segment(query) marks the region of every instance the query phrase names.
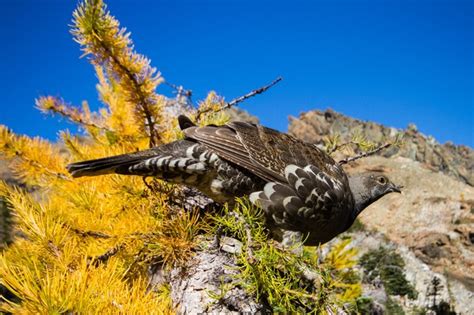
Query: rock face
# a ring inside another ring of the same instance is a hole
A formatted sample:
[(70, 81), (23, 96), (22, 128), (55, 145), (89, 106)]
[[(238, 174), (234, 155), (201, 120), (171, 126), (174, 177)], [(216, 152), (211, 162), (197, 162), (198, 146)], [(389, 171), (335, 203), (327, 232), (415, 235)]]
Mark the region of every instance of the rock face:
[(458, 312), (469, 314), (469, 310), (474, 310), (474, 248), (469, 235), (474, 232), (474, 188), (460, 181), (438, 172), (434, 172), (422, 164), (403, 157), (389, 158), (375, 156), (360, 160), (345, 169), (349, 172), (360, 172), (368, 170), (376, 170), (385, 173), (396, 183), (404, 186), (403, 195), (391, 194), (371, 205), (361, 214), (360, 219), (368, 229), (380, 232), (402, 252), (412, 280), (423, 298), (418, 300), (422, 303), (431, 278), (434, 273), (445, 282), (444, 287), (452, 289), (450, 299)]
[(407, 157), (412, 160), (422, 162), (428, 167), (435, 171), (440, 171), (464, 182), (474, 187), (474, 150), (466, 146), (461, 145), (457, 146), (450, 143), (441, 144), (437, 143), (435, 139), (418, 132), (415, 125), (411, 124), (404, 130), (400, 130), (388, 127), (372, 122), (367, 122), (348, 117), (329, 109), (325, 111), (315, 110), (301, 114), (299, 118), (290, 117), (289, 133), (308, 142), (319, 144), (323, 144), (325, 138), (329, 135), (340, 135), (342, 143), (349, 141), (354, 133), (359, 133), (365, 136), (368, 140), (376, 142), (381, 142), (388, 138), (393, 137), (400, 132), (404, 132), (404, 145), (400, 148), (392, 148), (381, 153), (384, 157), (399, 156)]
[[(394, 243), (387, 239), (385, 235), (379, 232), (368, 231), (364, 232), (357, 232), (352, 234), (353, 241), (351, 245), (359, 249), (359, 256), (367, 252), (367, 251), (376, 249), (382, 246), (388, 248), (393, 248), (403, 259), (405, 263), (404, 271), (406, 275), (407, 280), (412, 283), (418, 294), (416, 298), (412, 300), (405, 297), (391, 297), (404, 308), (407, 314), (414, 314), (413, 309), (427, 308), (431, 306), (432, 300), (431, 294), (433, 287), (433, 279), (439, 279), (440, 283), (437, 300), (446, 302), (453, 306), (458, 314), (472, 314), (474, 293), (468, 290), (461, 282), (454, 280), (447, 274), (442, 271), (437, 272), (431, 268), (431, 266), (425, 263), (409, 248), (403, 245)], [(388, 298), (382, 284), (376, 283), (363, 283), (363, 295), (373, 299), (375, 305), (385, 305)], [(388, 314), (383, 311), (379, 314)]]
[(344, 116), (331, 110), (323, 111), (316, 110), (301, 115), (299, 118), (290, 118), (289, 133), (306, 141), (322, 145), (327, 136), (339, 134), (342, 142), (350, 141), (355, 131), (365, 135), (369, 141), (381, 142), (401, 132), (405, 133), (404, 144), (401, 148), (393, 148), (381, 152), (379, 156), (366, 157), (344, 166), (348, 173), (367, 171), (384, 172), (396, 184), (404, 186), (402, 195), (390, 194), (368, 207), (359, 218), (367, 230), (379, 233), (384, 237), (377, 239), (369, 238), (356, 241), (354, 245), (364, 249), (380, 246), (387, 242), (399, 252), (405, 261), (407, 277), (413, 284), (420, 294), (415, 302), (401, 301), (406, 310), (415, 305), (421, 307), (426, 306), (426, 293), (434, 276), (440, 279), (444, 290), (440, 296), (445, 300), (455, 306), (457, 312), (463, 314), (474, 314), (474, 151), (466, 146), (455, 146), (449, 143), (442, 145), (418, 132), (413, 125), (404, 130), (398, 130), (370, 122), (366, 122)]

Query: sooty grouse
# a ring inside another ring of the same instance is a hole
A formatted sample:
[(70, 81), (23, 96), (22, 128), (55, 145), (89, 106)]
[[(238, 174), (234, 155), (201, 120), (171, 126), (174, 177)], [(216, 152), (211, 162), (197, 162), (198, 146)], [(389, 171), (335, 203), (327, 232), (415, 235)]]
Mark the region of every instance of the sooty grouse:
[(70, 164), (67, 168), (74, 177), (91, 176), (114, 173), (128, 175), (155, 176), (170, 182), (182, 184), (196, 188), (206, 195), (218, 202), (233, 202), (235, 197), (249, 195), (251, 202), (262, 207), (266, 213), (267, 225), (275, 238), (285, 242), (294, 242), (290, 238), (304, 239), (306, 245), (317, 245), (327, 242), (350, 227), (360, 212), (370, 204), (390, 192), (400, 192), (400, 188), (390, 182), (388, 178), (380, 174), (366, 173), (348, 177), (340, 165), (324, 152), (315, 146), (301, 141), (289, 135), (258, 125), (242, 122), (232, 122), (223, 126), (210, 125), (203, 127), (196, 127), (186, 116), (180, 116), (178, 120), (185, 135), (184, 139), (139, 152)]

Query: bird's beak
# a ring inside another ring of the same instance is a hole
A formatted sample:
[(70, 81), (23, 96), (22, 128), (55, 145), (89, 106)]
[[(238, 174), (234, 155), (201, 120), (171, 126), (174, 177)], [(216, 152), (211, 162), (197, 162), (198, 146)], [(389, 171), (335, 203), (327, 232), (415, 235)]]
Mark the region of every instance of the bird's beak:
[(391, 184), (389, 188), (389, 191), (393, 192), (402, 193), (401, 188), (402, 190), (403, 186), (395, 185), (396, 184)]

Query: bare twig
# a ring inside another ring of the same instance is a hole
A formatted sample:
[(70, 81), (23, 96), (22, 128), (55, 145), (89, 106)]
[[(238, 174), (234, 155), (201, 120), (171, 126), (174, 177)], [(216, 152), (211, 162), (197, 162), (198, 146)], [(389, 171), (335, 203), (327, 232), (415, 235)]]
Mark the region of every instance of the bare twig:
[(222, 109), (226, 109), (236, 105), (237, 104), (244, 101), (245, 100), (254, 96), (260, 94), (264, 92), (278, 83), (283, 79), (282, 77), (278, 77), (273, 81), (269, 84), (260, 88), (256, 89), (245, 95), (237, 98), (226, 104)]
[(172, 83), (166, 82), (168, 81), (163, 81), (163, 84), (167, 85), (175, 90), (178, 95), (182, 95), (187, 97), (190, 98), (192, 97), (192, 90), (183, 89), (185, 88), (182, 86), (178, 86)]
[(243, 227), (245, 231), (246, 239), (246, 250), (248, 257), (248, 261), (252, 263), (256, 261), (253, 251), (254, 243), (250, 227), (249, 225), (242, 216), (237, 213), (233, 211), (229, 213), (229, 215), (234, 216), (239, 222), (243, 224)]
[(370, 151), (362, 153), (358, 155), (350, 157), (343, 159), (338, 162), (339, 165), (343, 165), (354, 161), (359, 159), (373, 155), (395, 144), (390, 142), (380, 146)]
[(152, 192), (154, 192), (156, 190), (155, 187), (152, 186), (152, 184), (149, 184), (146, 179), (147, 179), (148, 176), (143, 176), (142, 179), (146, 187)]
[(51, 241), (48, 241), (48, 246), (49, 248), (53, 253), (56, 257), (60, 257), (61, 256), (61, 252), (59, 248)]
[(221, 240), (223, 233), (223, 227), (219, 225), (214, 236), (214, 238), (212, 246), (218, 249), (221, 247)]
[[(282, 77), (278, 77), (273, 81), (269, 84), (267, 85), (254, 90), (227, 103), (226, 103), (222, 106), (216, 110), (213, 111), (216, 112), (216, 113), (226, 109), (228, 109), (246, 100), (247, 99), (264, 92), (278, 83), (283, 79)], [(206, 109), (198, 111), (196, 118), (197, 122), (201, 117), (202, 115), (209, 112), (214, 110), (211, 108), (206, 108)]]

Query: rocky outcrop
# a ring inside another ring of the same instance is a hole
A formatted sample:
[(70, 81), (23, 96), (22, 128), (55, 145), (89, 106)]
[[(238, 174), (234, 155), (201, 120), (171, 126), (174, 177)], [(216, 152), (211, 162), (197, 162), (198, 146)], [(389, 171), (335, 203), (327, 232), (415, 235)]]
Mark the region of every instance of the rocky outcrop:
[[(346, 171), (350, 173), (366, 171), (374, 171), (386, 173), (396, 184), (404, 186), (402, 195), (390, 194), (368, 207), (359, 218), (367, 230), (380, 232), (403, 256), (407, 268), (407, 275), (420, 294), (417, 300), (418, 306), (424, 306), (426, 295), (431, 279), (435, 276), (441, 279), (444, 287), (443, 297), (456, 307), (457, 312), (470, 315), (469, 310), (474, 310), (474, 247), (470, 237), (474, 232), (474, 188), (460, 181), (438, 172), (431, 171), (420, 163), (404, 157), (388, 158), (377, 156), (371, 156), (345, 166)], [(360, 248), (369, 248), (368, 241), (360, 241)], [(405, 305), (414, 306), (408, 300)], [(451, 294), (447, 296), (449, 288)]]
[[(406, 276), (420, 294), (415, 300), (393, 298), (409, 312), (414, 307), (427, 307), (429, 303), (427, 293), (431, 288), (433, 279), (439, 279), (441, 289), (438, 297), (454, 306), (457, 312), (463, 314), (473, 314), (474, 305), (474, 152), (470, 147), (453, 145), (452, 143), (440, 144), (434, 139), (419, 132), (413, 124), (403, 130), (387, 127), (376, 123), (361, 121), (329, 110), (323, 111), (315, 110), (302, 114), (297, 118), (290, 118), (289, 133), (307, 142), (323, 145), (328, 136), (339, 135), (341, 143), (350, 141), (354, 134), (361, 134), (370, 141), (379, 143), (394, 137), (399, 133), (404, 133), (403, 144), (400, 148), (393, 147), (381, 152), (377, 155), (361, 159), (343, 166), (348, 173), (367, 171), (383, 172), (389, 176), (394, 183), (405, 186), (402, 195), (390, 194), (368, 207), (359, 218), (366, 230), (365, 235), (356, 235), (353, 245), (364, 251), (382, 246), (388, 246), (395, 249), (404, 258)], [(364, 289), (365, 294), (381, 305), (385, 302), (384, 292), (375, 286), (367, 285)], [(355, 152), (343, 152), (351, 154)]]
[(329, 109), (325, 111), (315, 110), (301, 114), (299, 118), (290, 117), (289, 133), (305, 141), (318, 144), (323, 144), (326, 137), (330, 135), (339, 135), (341, 142), (348, 142), (356, 132), (363, 135), (369, 140), (375, 142), (382, 142), (386, 139), (394, 137), (398, 133), (404, 133), (403, 144), (400, 148), (391, 148), (380, 153), (384, 157), (400, 156), (421, 162), (427, 167), (435, 171), (441, 171), (474, 187), (474, 150), (466, 146), (453, 144), (449, 142), (440, 145), (433, 137), (424, 135), (418, 131), (415, 125), (411, 124), (404, 130), (400, 130), (375, 123), (363, 121), (349, 117)]
[[(171, 297), (175, 305), (177, 314), (239, 314), (246, 313), (253, 314), (268, 311), (261, 303), (257, 302), (256, 297), (250, 294), (239, 286), (230, 286), (225, 284), (231, 284), (238, 272), (236, 258), (235, 256), (217, 248), (214, 250), (198, 250), (187, 263), (187, 267), (183, 268), (176, 268), (171, 271), (170, 276)], [(207, 247), (213, 246), (210, 243), (206, 243)]]

